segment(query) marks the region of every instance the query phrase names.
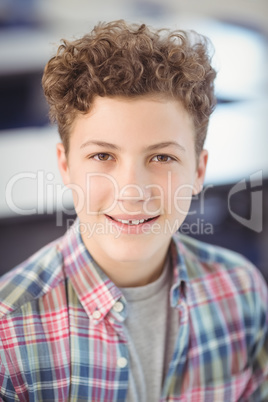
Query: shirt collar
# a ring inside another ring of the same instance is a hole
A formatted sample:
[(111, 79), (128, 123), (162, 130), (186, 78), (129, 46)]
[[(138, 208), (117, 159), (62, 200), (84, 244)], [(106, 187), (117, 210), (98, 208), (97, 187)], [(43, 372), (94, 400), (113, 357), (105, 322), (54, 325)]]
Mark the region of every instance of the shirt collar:
[(93, 318), (95, 322), (100, 322), (112, 308), (116, 302), (122, 295), (120, 291), (99, 267), (93, 259), (85, 246), (81, 237), (79, 220), (77, 218), (76, 221), (63, 238), (61, 245), (61, 251), (64, 261), (64, 267), (66, 275), (70, 280), (77, 295), (79, 300), (89, 317)]
[[(79, 219), (77, 218), (75, 222), (63, 238), (60, 246), (60, 250), (63, 256), (65, 273), (70, 280), (77, 295), (79, 300), (89, 317), (92, 317), (96, 322), (100, 322), (111, 310), (115, 304), (120, 298), (124, 298), (122, 293), (100, 268), (89, 253), (81, 237)], [(171, 307), (178, 307), (180, 297), (185, 297), (186, 285), (188, 278), (186, 266), (184, 258), (185, 251), (183, 246), (176, 235), (174, 235), (171, 242), (170, 248), (173, 273), (173, 280), (170, 295), (170, 299)], [(115, 318), (123, 321), (125, 317), (121, 314)]]
[(186, 298), (187, 292), (187, 288), (189, 284), (189, 279), (187, 271), (186, 258), (186, 251), (184, 245), (180, 241), (178, 232), (172, 238), (170, 247), (171, 261), (172, 266), (173, 270), (173, 280), (171, 289), (170, 294), (170, 303), (171, 307), (175, 308), (179, 306), (179, 302), (181, 298)]

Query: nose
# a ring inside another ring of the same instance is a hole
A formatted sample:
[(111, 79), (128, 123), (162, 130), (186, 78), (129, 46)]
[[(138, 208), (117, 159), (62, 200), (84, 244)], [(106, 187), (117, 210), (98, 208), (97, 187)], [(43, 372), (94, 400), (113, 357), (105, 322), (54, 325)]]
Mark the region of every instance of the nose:
[(133, 203), (148, 201), (152, 196), (150, 187), (151, 181), (150, 175), (146, 168), (142, 166), (134, 162), (126, 166), (121, 167), (119, 187), (120, 189), (118, 197), (118, 201), (121, 201)]

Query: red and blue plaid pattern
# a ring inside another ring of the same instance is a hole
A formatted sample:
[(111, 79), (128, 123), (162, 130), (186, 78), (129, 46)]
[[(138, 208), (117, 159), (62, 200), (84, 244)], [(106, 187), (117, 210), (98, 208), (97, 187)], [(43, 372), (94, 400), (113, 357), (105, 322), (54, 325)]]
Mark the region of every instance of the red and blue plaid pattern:
[[(64, 237), (44, 248), (24, 263), (1, 278), (0, 283), (0, 401), (125, 401), (127, 395), (129, 366), (127, 340), (122, 328), (122, 323), (126, 317), (125, 309), (119, 313), (112, 308), (119, 298), (125, 306), (126, 301), (118, 288), (109, 280), (92, 259), (80, 238), (78, 220)], [(258, 401), (268, 401), (268, 306), (267, 287), (259, 273), (248, 261), (235, 253), (202, 243), (177, 234), (173, 239), (170, 250), (172, 254), (174, 279), (170, 297), (172, 307), (178, 311), (179, 323), (175, 350), (164, 382), (161, 401), (205, 402)]]

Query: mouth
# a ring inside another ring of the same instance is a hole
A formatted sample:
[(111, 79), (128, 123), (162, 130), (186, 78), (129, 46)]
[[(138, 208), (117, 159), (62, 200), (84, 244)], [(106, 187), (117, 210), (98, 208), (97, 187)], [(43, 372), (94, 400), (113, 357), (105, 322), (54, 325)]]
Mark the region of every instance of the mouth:
[(120, 228), (120, 231), (127, 231), (127, 233), (141, 233), (141, 229), (145, 228), (149, 229), (150, 226), (154, 224), (154, 223), (159, 217), (159, 215), (153, 217), (143, 216), (113, 216), (105, 215), (106, 218), (114, 225), (119, 228)]
[(116, 218), (106, 215), (106, 216), (114, 221), (131, 226), (136, 226), (145, 223), (149, 222), (157, 218), (158, 218), (158, 216), (150, 218), (134, 219), (133, 218), (129, 219), (122, 219)]

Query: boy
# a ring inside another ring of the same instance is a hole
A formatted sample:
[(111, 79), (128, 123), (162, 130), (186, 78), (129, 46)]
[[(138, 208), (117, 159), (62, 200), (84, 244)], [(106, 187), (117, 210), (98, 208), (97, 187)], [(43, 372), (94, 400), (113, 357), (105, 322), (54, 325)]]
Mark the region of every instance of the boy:
[(96, 26), (90, 34), (73, 42), (64, 41), (46, 67), (43, 78), (43, 88), (49, 104), (52, 119), (57, 121), (62, 143), (57, 146), (58, 164), (65, 184), (71, 188), (78, 217), (75, 223), (62, 238), (44, 248), (1, 280), (0, 359), (0, 394), (3, 401), (205, 401), (268, 401), (268, 387), (267, 288), (255, 267), (237, 254), (175, 234), (189, 211), (191, 195), (200, 193), (206, 169), (207, 153), (203, 147), (210, 115), (215, 105), (213, 86), (215, 72), (210, 64), (207, 39), (192, 33), (160, 31), (118, 21)]

